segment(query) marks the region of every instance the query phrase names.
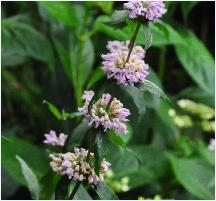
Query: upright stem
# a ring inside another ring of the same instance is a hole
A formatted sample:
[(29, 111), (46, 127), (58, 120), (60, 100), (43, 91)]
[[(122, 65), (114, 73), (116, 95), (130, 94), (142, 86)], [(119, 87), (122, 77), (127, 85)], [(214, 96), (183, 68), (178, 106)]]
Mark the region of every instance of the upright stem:
[(163, 47), (161, 49), (159, 61), (159, 77), (162, 83), (163, 81), (164, 76), (165, 64), (166, 60), (165, 59), (166, 53), (166, 49), (167, 48)]
[(134, 33), (131, 39), (128, 48), (129, 46), (129, 50), (128, 55), (126, 60), (126, 64), (128, 62), (133, 49), (137, 35), (141, 25), (141, 22), (138, 22)]
[(77, 191), (78, 190), (81, 183), (80, 181), (77, 181), (73, 190), (71, 194), (68, 199), (69, 200), (73, 200), (74, 197)]

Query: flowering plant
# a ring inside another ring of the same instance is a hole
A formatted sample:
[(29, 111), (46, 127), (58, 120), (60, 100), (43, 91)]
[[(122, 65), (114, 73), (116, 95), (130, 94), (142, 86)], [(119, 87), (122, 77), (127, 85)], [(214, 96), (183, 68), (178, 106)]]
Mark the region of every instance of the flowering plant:
[[(214, 199), (214, 152), (215, 148), (214, 131), (214, 60), (210, 53), (212, 41), (211, 10), (210, 3), (174, 2), (159, 1), (100, 2), (36, 2), (31, 5), (26, 3), (3, 3), (2, 28), (2, 65), (3, 93), (2, 180), (3, 199), (30, 199), (30, 195), (34, 199), (71, 199), (80, 200), (103, 199), (107, 200), (122, 199), (157, 199), (161, 198), (176, 199)], [(198, 14), (202, 20), (197, 25), (196, 20)], [(44, 105), (41, 105), (41, 97), (48, 99), (43, 101)], [(27, 13), (10, 17), (17, 13)], [(169, 97), (163, 92), (162, 88), (168, 93)], [(206, 32), (210, 33), (206, 39)], [(207, 44), (207, 49), (203, 43)]]

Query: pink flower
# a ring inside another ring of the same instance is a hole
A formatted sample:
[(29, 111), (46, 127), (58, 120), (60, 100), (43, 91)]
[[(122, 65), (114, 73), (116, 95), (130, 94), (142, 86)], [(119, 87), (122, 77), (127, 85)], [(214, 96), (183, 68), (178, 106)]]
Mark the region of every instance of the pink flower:
[(129, 10), (129, 17), (132, 19), (134, 19), (140, 16), (150, 21), (154, 21), (160, 18), (164, 14), (165, 14), (167, 10), (166, 11), (165, 5), (162, 0), (152, 1), (142, 1), (138, 0), (140, 1), (130, 1), (126, 3), (124, 3), (124, 8), (127, 10)]
[(62, 154), (63, 153), (55, 154), (50, 154), (50, 158), (53, 160), (49, 163), (54, 172), (56, 172), (60, 174), (61, 175), (67, 175), (69, 179), (72, 179), (76, 181), (78, 180), (81, 181), (87, 180), (89, 184), (92, 184), (97, 185), (97, 183), (103, 179), (104, 175), (108, 170), (111, 165), (111, 164), (104, 159), (101, 162), (100, 170), (98, 176), (95, 172), (94, 167), (94, 154), (82, 148), (74, 148), (74, 152), (69, 152)]
[(93, 104), (91, 110), (91, 114), (89, 114), (89, 101), (86, 101), (83, 107), (79, 108), (79, 111), (82, 112), (85, 117), (89, 122), (89, 125), (94, 127), (96, 128), (100, 126), (100, 125), (104, 127), (104, 131), (107, 131), (108, 129), (112, 129), (118, 134), (124, 134), (128, 133), (126, 125), (122, 122), (128, 121), (128, 117), (130, 114), (129, 110), (123, 107), (123, 105), (120, 101), (115, 98), (114, 97), (111, 101), (111, 95), (107, 93), (108, 94), (103, 94), (101, 98)]
[(43, 142), (43, 143), (48, 144), (55, 146), (56, 145), (60, 146), (64, 146), (66, 140), (68, 136), (62, 133), (60, 133), (59, 137), (57, 137), (56, 132), (52, 130), (51, 129), (49, 133), (44, 135), (46, 139)]
[(144, 49), (140, 46), (135, 46), (133, 49), (128, 61), (127, 60), (129, 49), (128, 50), (129, 41), (124, 42), (116, 41), (109, 41), (107, 47), (107, 48), (110, 52), (104, 55), (102, 55), (103, 62), (102, 62), (104, 66), (103, 66), (102, 70), (107, 74), (108, 79), (112, 78), (116, 79), (118, 84), (128, 85), (132, 85), (132, 87), (135, 83), (142, 82), (148, 74), (148, 65), (146, 64), (145, 63), (143, 59), (145, 55)]

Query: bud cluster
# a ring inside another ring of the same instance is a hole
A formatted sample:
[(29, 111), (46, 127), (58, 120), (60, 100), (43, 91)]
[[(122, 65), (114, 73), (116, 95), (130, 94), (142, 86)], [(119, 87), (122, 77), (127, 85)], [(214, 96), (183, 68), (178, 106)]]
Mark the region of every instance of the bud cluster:
[(83, 97), (82, 97), (85, 101), (85, 103), (83, 107), (79, 109), (88, 120), (90, 126), (94, 126), (96, 128), (100, 126), (100, 125), (103, 126), (105, 132), (108, 129), (112, 129), (118, 134), (124, 134), (128, 133), (126, 125), (122, 122), (128, 121), (128, 119), (127, 119), (130, 114), (129, 110), (123, 107), (123, 105), (120, 101), (115, 98), (111, 99), (111, 95), (107, 93), (108, 94), (103, 94), (102, 97), (93, 104), (90, 110), (91, 114), (89, 114), (89, 104), (94, 93), (93, 91), (85, 91)]
[(89, 184), (94, 184), (96, 185), (99, 181), (103, 181), (104, 179), (104, 175), (107, 171), (111, 165), (111, 164), (106, 161), (103, 159), (101, 163), (100, 168), (99, 175), (96, 175), (95, 171), (94, 170), (94, 154), (89, 151), (82, 148), (74, 148), (74, 152), (60, 153), (50, 154), (50, 158), (53, 160), (50, 163), (51, 168), (52, 166), (53, 171), (58, 173), (62, 175), (67, 175), (69, 179), (72, 179), (76, 181), (82, 181), (87, 180)]

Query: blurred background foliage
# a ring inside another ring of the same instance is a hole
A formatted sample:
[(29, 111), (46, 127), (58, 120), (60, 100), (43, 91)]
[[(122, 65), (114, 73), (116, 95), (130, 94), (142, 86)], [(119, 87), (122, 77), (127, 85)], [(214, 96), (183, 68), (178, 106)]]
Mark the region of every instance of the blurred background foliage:
[[(119, 98), (132, 113), (128, 127), (130, 132), (122, 141), (106, 144), (107, 160), (112, 163), (112, 167), (106, 176), (105, 183), (114, 190), (121, 199), (214, 199), (214, 152), (208, 149), (209, 140), (214, 137), (214, 46), (215, 42), (214, 23), (214, 2), (166, 2), (168, 11), (161, 21), (150, 25), (153, 38), (153, 44), (146, 54), (145, 61), (151, 66), (148, 78), (162, 88), (170, 98), (174, 104), (171, 106), (146, 92), (141, 94), (134, 88), (115, 87), (111, 93)], [(122, 2), (104, 2), (2, 2), (2, 19), (1, 23), (2, 31), (2, 52), (1, 56), (2, 66), (1, 72), (2, 88), (2, 199), (31, 199), (19, 163), (14, 156), (19, 155), (28, 165), (32, 169), (42, 185), (45, 198), (51, 198), (47, 195), (55, 186), (55, 180), (45, 177), (49, 169), (47, 149), (42, 145), (43, 135), (51, 129), (74, 136), (69, 147), (78, 145), (88, 129), (79, 117), (73, 119), (59, 120), (49, 112), (46, 104), (42, 104), (44, 99), (54, 104), (60, 111), (75, 112), (82, 103), (81, 97), (84, 90), (99, 85), (97, 81), (106, 77), (101, 70), (101, 54), (106, 53), (106, 45), (108, 40), (129, 40), (132, 34), (133, 26), (130, 21), (124, 29), (115, 29), (106, 24), (114, 10), (122, 9)], [(95, 198), (90, 190), (86, 191), (82, 186), (77, 195), (76, 199), (90, 199)], [(139, 33), (136, 44), (145, 45), (144, 31), (143, 27)], [(122, 148), (121, 144), (127, 145), (129, 149)]]

